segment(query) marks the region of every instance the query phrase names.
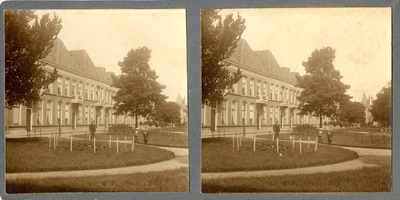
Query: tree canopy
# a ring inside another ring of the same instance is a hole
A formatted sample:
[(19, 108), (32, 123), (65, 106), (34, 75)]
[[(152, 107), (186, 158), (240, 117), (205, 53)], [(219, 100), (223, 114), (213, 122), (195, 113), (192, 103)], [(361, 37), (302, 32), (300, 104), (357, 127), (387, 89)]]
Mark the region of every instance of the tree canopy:
[(201, 22), (202, 68), (202, 103), (208, 105), (212, 102), (223, 100), (227, 89), (231, 88), (233, 84), (240, 80), (241, 76), (241, 72), (239, 68), (236, 72), (232, 72), (226, 68), (227, 64), (223, 61), (231, 56), (237, 46), (237, 43), (245, 29), (245, 21), (238, 13), (237, 20), (234, 19), (232, 14), (226, 16), (226, 17), (223, 21), (222, 18), (219, 14), (219, 10), (205, 9), (201, 11)]
[(41, 95), (41, 89), (46, 89), (48, 85), (57, 79), (58, 75), (56, 68), (51, 74), (39, 66), (44, 65), (39, 60), (46, 57), (53, 47), (53, 43), (62, 28), (61, 19), (54, 15), (52, 20), (49, 14), (44, 14), (40, 20), (33, 10), (5, 10), (4, 15), (5, 43), (5, 103), (6, 108), (10, 109), (15, 105), (21, 104), (25, 105), (31, 102), (39, 100)]
[(156, 104), (156, 109), (155, 120), (158, 121), (166, 123), (179, 123), (181, 119), (180, 107), (177, 103), (173, 102), (163, 102), (157, 105)]
[(130, 50), (122, 62), (118, 62), (118, 64), (121, 68), (122, 75), (113, 77), (113, 86), (119, 88), (119, 90), (114, 97), (116, 110), (115, 114), (130, 114), (131, 116), (135, 116), (136, 126), (137, 128), (137, 116), (150, 117), (154, 115), (154, 109), (156, 105), (163, 102), (167, 97), (161, 93), (165, 86), (157, 82), (158, 77), (155, 71), (150, 68), (149, 61), (151, 57), (151, 50), (146, 47), (138, 47), (140, 48)]
[(340, 121), (355, 123), (361, 123), (365, 122), (366, 118), (365, 109), (366, 111), (366, 109), (362, 103), (358, 102), (353, 102), (350, 101), (340, 104), (339, 112), (339, 116)]
[(377, 93), (376, 98), (372, 103), (371, 109), (370, 111), (373, 117), (374, 121), (378, 121), (384, 125), (391, 125), (392, 102), (392, 94), (391, 96), (392, 89), (392, 85), (390, 81), (387, 85), (387, 86), (383, 87), (379, 93)]
[(322, 116), (331, 116), (336, 113), (339, 104), (348, 101), (351, 97), (344, 92), (351, 87), (341, 82), (342, 77), (339, 70), (335, 70), (333, 63), (335, 56), (335, 50), (330, 47), (324, 47), (321, 49), (317, 49), (312, 52), (311, 57), (308, 58), (307, 62), (303, 62), (302, 64), (305, 68), (306, 74), (298, 78), (298, 86), (304, 89), (298, 99), (300, 102), (299, 106), (300, 108), (300, 114), (306, 114), (309, 112), (320, 117), (320, 127), (322, 127)]

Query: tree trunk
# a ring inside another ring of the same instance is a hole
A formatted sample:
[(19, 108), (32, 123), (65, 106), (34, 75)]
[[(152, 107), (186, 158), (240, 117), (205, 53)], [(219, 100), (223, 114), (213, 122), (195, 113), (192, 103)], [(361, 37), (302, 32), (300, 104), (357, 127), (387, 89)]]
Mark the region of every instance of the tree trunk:
[(135, 128), (138, 128), (138, 117), (136, 112), (135, 115)]
[(320, 121), (320, 128), (322, 128), (322, 114), (319, 115)]

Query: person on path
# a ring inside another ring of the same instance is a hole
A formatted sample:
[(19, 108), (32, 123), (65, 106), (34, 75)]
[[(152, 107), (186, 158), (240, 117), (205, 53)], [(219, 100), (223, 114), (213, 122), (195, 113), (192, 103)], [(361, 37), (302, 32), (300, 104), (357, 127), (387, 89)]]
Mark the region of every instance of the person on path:
[(148, 135), (147, 131), (144, 131), (143, 134), (144, 144), (147, 144), (148, 140)]
[(135, 143), (136, 144), (138, 144), (138, 140), (139, 130), (140, 129), (136, 128), (134, 133)]
[(89, 127), (89, 128), (91, 135), (91, 139), (92, 141), (95, 136), (96, 128), (96, 124), (95, 126), (94, 121), (92, 121), (92, 122)]
[(328, 145), (331, 145), (332, 139), (332, 134), (329, 130), (327, 133), (328, 143)]
[(318, 138), (318, 143), (321, 144), (322, 144), (322, 132), (323, 132), (322, 128), (319, 129)]
[(273, 130), (275, 133), (275, 137), (274, 140), (275, 138), (275, 142), (277, 138), (278, 140), (280, 129), (279, 121), (276, 121), (275, 125), (273, 126)]

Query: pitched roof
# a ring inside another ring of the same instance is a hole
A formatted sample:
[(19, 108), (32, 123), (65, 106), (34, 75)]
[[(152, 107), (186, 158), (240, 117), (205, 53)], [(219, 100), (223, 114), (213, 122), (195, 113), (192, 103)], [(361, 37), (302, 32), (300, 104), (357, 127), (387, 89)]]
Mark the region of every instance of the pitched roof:
[(109, 84), (113, 83), (112, 82), (111, 74), (114, 74), (111, 72), (106, 72), (105, 68), (101, 67), (96, 67), (95, 65), (86, 51), (87, 50), (68, 50), (60, 39), (55, 39), (54, 46), (51, 51), (46, 58), (42, 59), (46, 62), (49, 62), (55, 64), (59, 67), (76, 73), (83, 74), (89, 77), (103, 81)]
[(232, 54), (227, 60), (227, 61), (238, 64), (244, 68), (250, 69), (267, 75), (273, 77), (281, 79), (295, 84), (297, 82), (296, 75), (300, 74), (297, 72), (290, 72), (290, 69), (285, 67), (281, 67), (275, 58), (270, 50), (265, 50), (253, 51), (249, 45), (243, 38), (238, 41), (238, 46)]

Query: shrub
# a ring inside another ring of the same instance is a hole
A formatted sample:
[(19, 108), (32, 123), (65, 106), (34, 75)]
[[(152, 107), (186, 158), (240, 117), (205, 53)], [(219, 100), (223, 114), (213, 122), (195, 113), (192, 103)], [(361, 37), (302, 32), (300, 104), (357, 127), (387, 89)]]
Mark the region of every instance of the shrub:
[(316, 135), (318, 132), (317, 128), (313, 127), (312, 125), (304, 124), (303, 125), (299, 125), (293, 128), (294, 133), (300, 135)]
[(118, 125), (114, 125), (110, 127), (109, 128), (109, 134), (112, 135), (124, 135), (133, 134), (133, 129), (126, 124), (116, 124)]

